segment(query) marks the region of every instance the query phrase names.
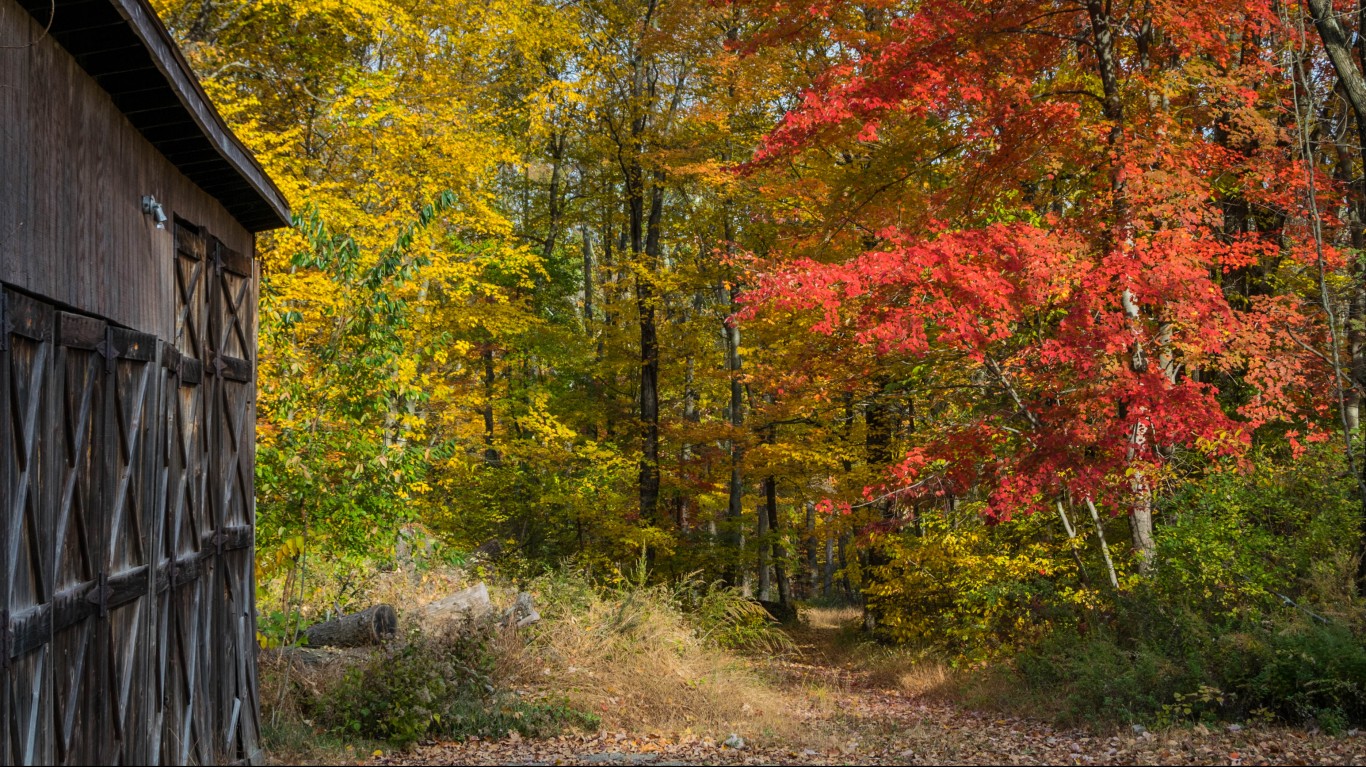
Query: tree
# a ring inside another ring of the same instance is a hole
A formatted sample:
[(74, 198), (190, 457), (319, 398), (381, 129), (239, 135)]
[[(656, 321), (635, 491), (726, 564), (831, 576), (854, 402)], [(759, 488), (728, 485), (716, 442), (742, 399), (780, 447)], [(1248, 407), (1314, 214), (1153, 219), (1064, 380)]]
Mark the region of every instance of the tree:
[[(932, 428), (920, 431), (887, 487), (905, 495), (990, 493), (989, 511), (1000, 519), (1046, 507), (1061, 495), (1102, 500), (1129, 513), (1140, 570), (1152, 564), (1152, 498), (1178, 452), (1211, 458), (1242, 453), (1262, 426), (1286, 422), (1322, 438), (1325, 373), (1321, 361), (1291, 339), (1321, 339), (1328, 330), (1302, 299), (1313, 289), (1294, 268), (1313, 264), (1315, 247), (1303, 226), (1307, 193), (1283, 107), (1291, 85), (1276, 71), (1285, 29), (1270, 3), (1238, 0), (1194, 16), (1174, 3), (1019, 2), (1000, 4), (878, 4), (861, 10), (818, 4), (795, 25), (785, 5), (768, 10), (774, 23), (756, 45), (808, 34), (833, 41), (834, 58), (765, 142), (748, 172), (792, 192), (790, 245), (780, 259), (754, 264), (765, 276), (749, 297), (748, 317), (772, 310), (808, 316), (810, 328), (874, 350), (880, 367), (902, 358), (927, 363), (921, 387), (948, 393)], [(1273, 212), (1270, 231), (1230, 232), (1225, 204), (1236, 199)], [(1237, 295), (1229, 277), (1252, 267), (1284, 287), (1275, 295)]]

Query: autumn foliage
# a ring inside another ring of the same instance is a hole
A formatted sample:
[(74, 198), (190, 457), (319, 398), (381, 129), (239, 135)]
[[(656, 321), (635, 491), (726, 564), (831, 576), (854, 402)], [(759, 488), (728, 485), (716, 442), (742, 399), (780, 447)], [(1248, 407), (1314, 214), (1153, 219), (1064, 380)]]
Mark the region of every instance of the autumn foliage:
[[(381, 569), (477, 564), (521, 583), (563, 566), (609, 581), (636, 567), (641, 581), (703, 582), (789, 607), (806, 599), (854, 606), (873, 635), (979, 663), (1035, 657), (1042, 687), (1095, 682), (1075, 700), (1127, 700), (1140, 712), (1222, 686), (1284, 718), (1350, 717), (1366, 694), (1334, 658), (1360, 659), (1363, 508), (1360, 413), (1366, 386), (1366, 51), (1358, 8), (1325, 0), (997, 0), (626, 0), (449, 2), (156, 0), (156, 5), (225, 116), (291, 198), (297, 226), (263, 241), (256, 485), (263, 627), (285, 637), (300, 613), (350, 604)], [(1106, 685), (1136, 678), (1128, 698)]]
[[(877, 30), (858, 35), (840, 27), (838, 6), (760, 8), (776, 20), (764, 46), (784, 37), (830, 35), (841, 42), (843, 60), (825, 70), (763, 142), (746, 172), (828, 213), (819, 226), (797, 228), (796, 246), (753, 265), (765, 275), (748, 297), (748, 314), (776, 310), (808, 315), (810, 329), (873, 349), (878, 358), (934, 359), (926, 390), (958, 407), (955, 417), (923, 436), (888, 483), (962, 495), (982, 486), (992, 488), (990, 509), (999, 518), (1049, 505), (1059, 494), (1124, 500), (1152, 490), (1141, 476), (1160, 476), (1175, 450), (1212, 458), (1242, 455), (1263, 425), (1290, 423), (1311, 439), (1321, 439), (1332, 374), (1292, 339), (1327, 345), (1320, 310), (1292, 290), (1319, 255), (1304, 217), (1307, 176), (1296, 145), (1295, 95), (1278, 41), (1293, 35), (1271, 3), (1252, 1), (1195, 10), (1185, 3), (1149, 3), (1121, 18), (1109, 3), (930, 3), (906, 13), (888, 4)], [(1334, 269), (1343, 258), (1327, 244), (1320, 255)], [(1330, 195), (1334, 182), (1320, 176), (1317, 192)], [(1241, 223), (1229, 214), (1239, 209), (1256, 211)]]

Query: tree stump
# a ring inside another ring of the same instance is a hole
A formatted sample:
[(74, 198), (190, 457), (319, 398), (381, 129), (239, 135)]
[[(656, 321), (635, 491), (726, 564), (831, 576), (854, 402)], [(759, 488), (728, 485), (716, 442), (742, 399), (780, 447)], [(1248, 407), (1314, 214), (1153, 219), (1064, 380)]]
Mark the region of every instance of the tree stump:
[(390, 605), (380, 604), (362, 611), (317, 624), (305, 630), (304, 635), (309, 646), (354, 647), (382, 644), (396, 635), (398, 622), (395, 610)]
[(531, 594), (524, 592), (519, 592), (513, 605), (503, 615), (503, 622), (507, 625), (522, 628), (537, 622), (542, 618), (535, 608)]
[(422, 608), (425, 618), (435, 624), (453, 620), (464, 621), (482, 617), (493, 610), (486, 585), (481, 582), (473, 586), (431, 603)]

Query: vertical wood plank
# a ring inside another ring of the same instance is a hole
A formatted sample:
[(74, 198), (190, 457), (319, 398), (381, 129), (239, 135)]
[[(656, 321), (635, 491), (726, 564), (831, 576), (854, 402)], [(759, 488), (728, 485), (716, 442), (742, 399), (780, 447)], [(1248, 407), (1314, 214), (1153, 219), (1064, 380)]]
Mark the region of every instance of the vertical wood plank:
[(19, 474), (17, 459), (18, 432), (11, 406), (14, 397), (12, 381), (13, 377), (10, 349), (14, 342), (9, 331), (7, 292), (0, 285), (0, 685), (3, 689), (0, 693), (0, 762), (9, 765), (17, 764), (17, 756), (12, 747), (13, 736), (11, 696), (8, 691), (12, 688), (11, 662), (12, 627), (8, 595), (12, 590), (13, 577), (9, 553), (15, 490)]

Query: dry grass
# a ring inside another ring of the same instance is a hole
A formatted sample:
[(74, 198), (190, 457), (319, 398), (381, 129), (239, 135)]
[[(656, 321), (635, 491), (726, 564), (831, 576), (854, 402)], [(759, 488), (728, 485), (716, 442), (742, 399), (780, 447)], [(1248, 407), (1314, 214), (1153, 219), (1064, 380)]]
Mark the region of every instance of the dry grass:
[(810, 607), (802, 609), (802, 615), (809, 629), (820, 631), (843, 631), (852, 626), (856, 626), (862, 621), (862, 610), (855, 606), (844, 606), (840, 607)]
[(335, 764), (354, 763), (359, 755), (368, 754), (382, 745), (334, 735), (319, 727), (308, 717), (306, 701), (317, 698), (323, 691), (339, 679), (350, 660), (359, 657), (357, 653), (335, 653), (336, 659), (310, 658), (295, 652), (265, 651), (259, 657), (259, 680), (262, 709), (262, 738), (268, 764)]
[[(822, 748), (827, 738), (815, 724), (833, 709), (833, 697), (779, 683), (760, 660), (721, 649), (693, 626), (664, 588), (639, 585), (603, 591), (570, 576), (541, 581), (533, 593), (544, 620), (528, 629), (496, 631), (491, 649), (497, 668), (495, 677), (531, 696), (565, 701), (574, 708), (600, 718), (602, 729), (615, 732), (724, 738), (733, 732), (758, 744), (780, 742)], [(343, 741), (325, 736), (307, 720), (307, 701), (325, 693), (353, 661), (322, 650), (263, 653), (261, 681), (272, 759), (281, 763), (334, 763), (358, 752)], [(368, 573), (351, 601), (358, 605), (389, 603), (400, 613), (400, 633), (423, 628), (421, 607), (474, 584), (465, 572), (452, 568), (433, 568), (424, 572), (398, 571)], [(489, 584), (495, 611), (510, 604), (515, 592)], [(313, 621), (323, 617), (315, 607)]]
[(607, 731), (671, 734), (687, 733), (724, 739), (731, 731), (759, 742), (799, 742), (810, 739), (809, 722), (820, 715), (820, 704), (799, 692), (785, 689), (761, 671), (759, 665), (703, 641), (661, 588), (639, 587), (604, 594), (580, 587), (548, 595), (546, 621), (520, 651), (517, 678), (526, 687), (567, 698), (573, 706), (600, 716)]
[(952, 696), (964, 679), (961, 675), (941, 659), (931, 654), (911, 648), (880, 645), (869, 640), (859, 630), (863, 617), (860, 607), (814, 607), (803, 610), (805, 624), (799, 637), (833, 665), (847, 670), (862, 678), (864, 683), (877, 689), (894, 690), (909, 696), (945, 699)]

